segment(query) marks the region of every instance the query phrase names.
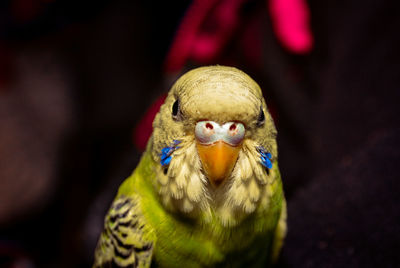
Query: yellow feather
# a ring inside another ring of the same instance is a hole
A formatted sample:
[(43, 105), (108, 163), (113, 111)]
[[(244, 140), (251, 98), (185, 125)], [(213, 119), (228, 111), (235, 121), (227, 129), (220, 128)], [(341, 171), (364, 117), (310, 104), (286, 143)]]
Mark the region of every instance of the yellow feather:
[(257, 202), (259, 200), (260, 196), (260, 190), (259, 186), (255, 181), (255, 179), (252, 179), (249, 184), (248, 193), (249, 191), (249, 197), (252, 202)]
[(254, 203), (252, 203), (250, 199), (247, 199), (244, 204), (244, 209), (246, 213), (250, 213), (254, 211), (256, 207)]
[(200, 201), (203, 194), (203, 186), (202, 181), (197, 173), (198, 172), (193, 172), (193, 173), (186, 188), (187, 198), (188, 196), (189, 200), (196, 202), (198, 202)]
[(192, 211), (193, 209), (194, 208), (192, 203), (186, 198), (183, 199), (182, 207), (183, 211), (187, 213)]
[(189, 177), (190, 171), (188, 164), (184, 161), (179, 161), (180, 163), (177, 174), (175, 178), (176, 183), (179, 189), (183, 189), (187, 184), (187, 178)]
[(183, 192), (182, 190), (178, 188), (177, 184), (173, 181), (170, 181), (169, 186), (169, 190), (172, 194), (172, 196), (176, 199), (181, 199), (183, 196)]

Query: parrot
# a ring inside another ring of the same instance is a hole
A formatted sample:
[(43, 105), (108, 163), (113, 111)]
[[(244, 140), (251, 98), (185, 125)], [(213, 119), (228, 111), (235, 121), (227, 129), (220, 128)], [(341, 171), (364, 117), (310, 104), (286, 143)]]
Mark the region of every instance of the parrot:
[(283, 244), (287, 229), (286, 221), (287, 215), (285, 198), (278, 164), (277, 131), (267, 107), (260, 87), (248, 74), (234, 67), (213, 65), (195, 68), (185, 73), (174, 83), (153, 122), (153, 131), (138, 165), (131, 175), (122, 183), (104, 221), (104, 227), (95, 250), (93, 267), (267, 267), (276, 261)]

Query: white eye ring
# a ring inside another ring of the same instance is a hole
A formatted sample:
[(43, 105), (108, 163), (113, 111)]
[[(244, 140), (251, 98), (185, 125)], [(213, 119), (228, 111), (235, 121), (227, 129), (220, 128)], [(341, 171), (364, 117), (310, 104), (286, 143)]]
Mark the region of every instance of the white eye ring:
[(226, 135), (224, 135), (224, 141), (230, 144), (235, 146), (239, 144), (243, 139), (245, 134), (245, 129), (243, 124), (238, 122), (227, 122), (229, 123), (225, 123), (222, 127), (225, 131)]
[(196, 125), (195, 130), (195, 134), (198, 141), (203, 144), (211, 144), (217, 141), (221, 140), (233, 146), (237, 145), (243, 140), (245, 132), (244, 124), (237, 122), (231, 122), (225, 123), (222, 127), (217, 123), (213, 121), (199, 121)]

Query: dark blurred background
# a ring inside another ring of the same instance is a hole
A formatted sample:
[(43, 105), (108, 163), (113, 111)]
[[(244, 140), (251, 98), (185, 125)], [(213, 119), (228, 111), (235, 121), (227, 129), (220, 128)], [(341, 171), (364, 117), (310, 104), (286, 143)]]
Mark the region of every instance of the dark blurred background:
[(0, 3), (0, 267), (90, 267), (94, 250), (105, 214), (120, 184), (132, 171), (137, 164), (151, 129), (151, 121), (171, 84), (184, 71), (197, 66), (216, 64), (236, 66), (251, 75), (261, 86), (279, 132), (279, 161), (288, 203), (288, 234), (278, 267), (399, 267), (400, 230), (399, 187), (397, 168), (399, 153), (400, 45), (400, 17), (394, 1), (360, 0), (341, 1), (291, 0), (227, 0), (148, 2), (143, 1), (7, 0)]

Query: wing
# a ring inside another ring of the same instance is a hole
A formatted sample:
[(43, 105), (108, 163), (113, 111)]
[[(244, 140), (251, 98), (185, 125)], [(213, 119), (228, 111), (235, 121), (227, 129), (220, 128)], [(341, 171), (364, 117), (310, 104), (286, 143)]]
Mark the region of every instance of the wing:
[(129, 197), (121, 196), (114, 201), (105, 219), (104, 230), (101, 235), (95, 251), (95, 259), (93, 267), (150, 267), (154, 242), (146, 232), (147, 228), (142, 214), (140, 210), (139, 200)]

